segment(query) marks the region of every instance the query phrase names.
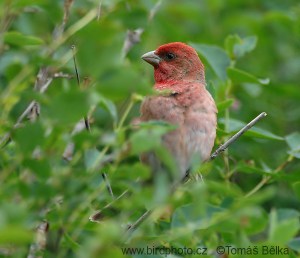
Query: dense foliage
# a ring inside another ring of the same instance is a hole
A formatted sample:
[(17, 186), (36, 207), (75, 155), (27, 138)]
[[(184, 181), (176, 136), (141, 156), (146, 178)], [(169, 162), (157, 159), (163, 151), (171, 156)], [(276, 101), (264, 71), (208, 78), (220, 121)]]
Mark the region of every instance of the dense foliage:
[[(100, 1), (6, 0), (0, 2), (0, 132), (1, 140), (0, 165), (0, 257), (24, 257), (30, 253), (34, 257), (162, 257), (167, 257), (163, 252), (150, 256), (140, 254), (124, 255), (124, 247), (158, 248), (174, 248), (172, 257), (197, 257), (180, 253), (183, 248), (207, 250), (207, 257), (215, 257), (218, 246), (224, 246), (231, 257), (279, 257), (299, 257), (300, 249), (300, 105), (299, 75), (300, 59), (300, 5), (298, 0), (227, 1), (217, 0), (108, 0)], [(154, 150), (160, 153), (165, 163), (172, 167), (172, 159), (161, 149), (160, 136), (171, 129), (169, 125), (158, 123), (147, 123), (140, 128), (133, 128), (131, 121), (138, 116), (140, 102), (145, 95), (153, 94), (153, 68), (141, 61), (140, 56), (162, 44), (175, 41), (186, 42), (194, 47), (205, 64), (207, 86), (219, 106), (217, 147), (262, 111), (269, 115), (230, 146), (229, 150), (207, 164), (195, 164), (193, 177), (169, 196), (163, 175), (150, 183), (145, 183), (151, 176), (150, 169), (139, 162), (138, 155), (145, 150)], [(133, 232), (125, 233), (126, 227), (137, 220), (146, 210), (154, 208), (154, 212)], [(102, 208), (101, 223), (91, 222), (88, 217)], [(263, 247), (283, 248), (288, 254), (267, 252), (262, 254)], [(91, 131), (84, 130), (82, 118), (89, 114)], [(73, 58), (75, 53), (81, 85), (77, 83)], [(34, 104), (29, 118), (21, 116), (30, 103)], [(102, 209), (121, 195), (110, 208)], [(203, 181), (194, 179), (199, 172), (203, 177)], [(114, 196), (106, 189), (110, 183)]]

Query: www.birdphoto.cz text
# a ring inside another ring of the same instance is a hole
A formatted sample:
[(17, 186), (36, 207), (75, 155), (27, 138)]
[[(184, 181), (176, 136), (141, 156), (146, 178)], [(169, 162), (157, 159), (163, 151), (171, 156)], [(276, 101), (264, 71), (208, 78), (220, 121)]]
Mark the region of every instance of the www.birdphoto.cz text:
[(166, 257), (169, 255), (194, 255), (201, 256), (201, 255), (205, 256), (213, 254), (224, 255), (222, 254), (235, 255), (259, 255), (259, 257), (266, 255), (273, 255), (274, 257), (284, 255), (289, 255), (289, 248), (271, 245), (270, 246), (266, 245), (258, 246), (236, 247), (229, 245), (225, 245), (223, 246), (217, 246), (214, 250), (210, 250), (206, 247), (191, 248), (187, 247), (176, 247), (171, 246), (169, 247), (163, 246), (131, 247), (121, 248), (123, 255), (165, 255)]

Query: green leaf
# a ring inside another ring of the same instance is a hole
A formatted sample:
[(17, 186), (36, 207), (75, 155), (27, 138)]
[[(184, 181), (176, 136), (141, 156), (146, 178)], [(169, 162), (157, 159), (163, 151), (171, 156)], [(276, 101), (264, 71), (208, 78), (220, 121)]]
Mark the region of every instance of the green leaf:
[[(273, 140), (284, 140), (284, 138), (276, 135), (264, 129), (259, 128), (257, 127), (253, 127), (245, 133), (245, 135), (253, 137), (266, 139)], [(238, 131), (243, 128), (246, 124), (240, 120), (232, 119), (233, 118), (229, 119), (229, 124), (228, 133), (234, 133)], [(224, 124), (225, 122), (225, 120), (221, 118), (219, 122)]]
[[(248, 235), (252, 235), (264, 231), (268, 222), (267, 216), (263, 209), (256, 206), (252, 207), (248, 204), (247, 206), (241, 207), (232, 211), (227, 211), (230, 213), (230, 217), (218, 224), (213, 228), (216, 230), (220, 230), (224, 232), (232, 231), (233, 232), (236, 230), (241, 230), (248, 234)], [(235, 201), (232, 206), (236, 205)]]
[(257, 41), (257, 37), (255, 36), (251, 36), (243, 38), (242, 38), (240, 43), (235, 45), (234, 48), (234, 55), (237, 57), (235, 58), (240, 58), (244, 56), (246, 53), (250, 52), (256, 47)]
[(72, 124), (77, 122), (85, 116), (86, 116), (90, 106), (89, 95), (87, 92), (73, 89), (66, 92), (61, 92), (55, 96), (52, 100), (48, 100), (50, 101), (49, 105), (45, 106), (46, 115), (53, 119), (55, 121), (61, 124)]
[(300, 181), (293, 183), (292, 186), (295, 193), (298, 197), (300, 200)]
[(31, 155), (33, 150), (37, 147), (42, 145), (43, 144), (45, 140), (44, 135), (44, 131), (40, 123), (39, 122), (35, 122), (35, 123), (26, 124), (25, 126), (17, 129), (13, 132), (13, 137), (16, 142), (20, 147), (23, 153), (23, 155)]
[(228, 35), (225, 40), (225, 48), (230, 57), (230, 58), (234, 59), (235, 58), (234, 53), (234, 49), (235, 45), (240, 44), (241, 40), (241, 39), (238, 35), (234, 34), (236, 35)]
[(13, 226), (9, 226), (5, 228), (1, 228), (0, 240), (0, 244), (9, 244), (9, 245), (13, 244), (18, 245), (29, 244), (32, 240), (34, 235), (32, 231), (22, 228)]
[[(162, 136), (170, 131), (174, 130), (176, 128), (175, 126), (162, 121), (151, 121), (146, 123), (140, 123), (139, 125), (140, 129), (132, 134), (130, 138), (130, 153), (134, 155), (141, 154), (151, 151), (150, 155), (154, 155), (154, 159), (158, 158), (158, 162), (157, 165), (153, 165), (158, 169), (166, 170), (171, 173), (172, 178), (176, 179), (180, 176), (180, 172), (178, 171), (178, 167), (176, 167), (176, 163), (170, 152), (166, 149), (164, 145), (162, 145)], [(161, 163), (164, 166), (160, 166)]]
[(5, 32), (4, 35), (4, 42), (8, 44), (19, 46), (27, 46), (40, 45), (44, 44), (44, 41), (41, 39), (37, 37), (22, 34), (19, 32), (15, 31), (11, 31), (9, 32)]
[(168, 132), (175, 129), (175, 127), (174, 126), (169, 124), (162, 121), (149, 121), (151, 122), (144, 123), (140, 123), (139, 126), (141, 127), (138, 131), (133, 133), (130, 138), (131, 148), (131, 153), (134, 154), (139, 154), (146, 151), (151, 150), (152, 150), (161, 146), (161, 137)]
[(98, 161), (100, 153), (97, 149), (89, 149), (91, 150), (87, 150), (84, 155), (84, 161), (86, 169), (91, 169), (95, 167), (97, 161)]
[(284, 245), (290, 241), (297, 233), (300, 228), (299, 217), (299, 212), (293, 210), (287, 209), (283, 209), (279, 210), (272, 210), (270, 216), (270, 220), (269, 241), (280, 245)]
[(191, 43), (191, 46), (195, 48), (198, 53), (205, 59), (215, 73), (220, 79), (225, 81), (227, 78), (226, 70), (229, 66), (230, 64), (230, 60), (226, 52), (221, 48), (217, 46), (206, 45), (204, 44), (199, 44)]
[(278, 209), (277, 212), (278, 216), (277, 217), (279, 222), (286, 221), (284, 220), (299, 218), (300, 216), (300, 212), (294, 209), (289, 209), (285, 208), (287, 209)]
[(29, 159), (25, 159), (23, 163), (25, 167), (29, 168), (30, 170), (34, 172), (36, 176), (43, 179), (47, 179), (51, 174), (51, 168), (47, 160), (41, 160), (43, 159), (36, 160), (38, 159), (27, 158)]
[(64, 232), (64, 242), (65, 240), (66, 244), (68, 247), (72, 247), (73, 250), (77, 250), (76, 249), (80, 248), (80, 245), (74, 240), (72, 238), (68, 233)]
[(269, 172), (271, 171), (267, 171), (261, 168), (255, 167), (256, 166), (251, 166), (246, 163), (242, 162), (240, 162), (236, 167), (237, 171), (244, 173), (255, 174), (262, 175), (266, 176), (266, 175), (270, 176), (273, 174)]
[(246, 135), (253, 137), (272, 140), (277, 140), (281, 141), (285, 139), (284, 138), (280, 136), (274, 134), (266, 130), (261, 128), (255, 127), (246, 132)]
[(41, 5), (45, 4), (46, 1), (44, 0), (17, 0), (19, 1), (15, 1), (11, 4), (13, 4), (13, 7), (18, 8), (23, 8), (27, 6), (37, 5)]
[(255, 83), (265, 85), (269, 84), (269, 80), (270, 81), (268, 78), (262, 79), (260, 79), (249, 73), (245, 72), (245, 71), (230, 67), (227, 69), (227, 73), (231, 80), (236, 83), (244, 83), (246, 82), (251, 83)]
[(176, 209), (172, 217), (172, 221), (171, 225), (174, 230), (174, 228), (183, 227), (187, 227), (194, 229), (194, 230), (199, 229), (205, 229), (209, 227), (212, 220), (212, 217), (217, 214), (224, 211), (222, 208), (208, 204), (206, 204), (205, 211), (204, 211), (198, 207), (200, 206), (196, 203), (192, 203), (192, 204), (185, 205)]
[(234, 99), (227, 99), (227, 100), (220, 102), (217, 103), (217, 107), (219, 113), (220, 112), (228, 108), (234, 103)]
[(262, 208), (256, 207), (252, 207), (250, 206), (240, 210), (238, 213), (241, 213), (240, 216), (241, 225), (249, 235), (261, 232), (263, 232), (268, 222), (268, 217), (267, 219), (266, 213)]
[(91, 92), (90, 97), (90, 101), (94, 104), (96, 105), (97, 104), (109, 113), (115, 123), (118, 119), (118, 113), (115, 105), (114, 102), (100, 94), (96, 92)]
[(288, 145), (291, 150), (289, 153), (295, 157), (298, 158), (300, 158), (300, 134), (299, 132), (295, 132), (285, 137), (285, 139)]
[(114, 101), (118, 101), (123, 100), (129, 97), (134, 93), (145, 95), (151, 93), (150, 88), (151, 89), (142, 76), (134, 70), (127, 66), (118, 66), (113, 68), (105, 70), (104, 71), (99, 80), (101, 83), (97, 84), (97, 91), (105, 97)]
[(114, 179), (121, 180), (125, 180), (125, 179), (134, 181), (135, 180), (137, 175), (135, 172), (137, 172), (140, 179), (142, 180), (149, 179), (151, 175), (149, 167), (145, 165), (138, 161), (138, 162), (131, 164), (120, 165), (117, 169), (117, 173), (115, 174), (114, 175)]
[(257, 42), (257, 37), (255, 36), (251, 36), (243, 38), (242, 38), (237, 35), (229, 35), (225, 40), (225, 48), (233, 60), (234, 59), (238, 59), (242, 57), (247, 53), (252, 51), (255, 47)]
[(116, 107), (112, 101), (108, 99), (107, 98), (101, 97), (100, 103), (99, 105), (105, 108), (110, 114), (113, 119), (113, 120), (115, 123), (118, 119), (118, 115)]
[(287, 245), (288, 245), (288, 247), (300, 253), (300, 237), (296, 237), (298, 238), (295, 238), (289, 241)]

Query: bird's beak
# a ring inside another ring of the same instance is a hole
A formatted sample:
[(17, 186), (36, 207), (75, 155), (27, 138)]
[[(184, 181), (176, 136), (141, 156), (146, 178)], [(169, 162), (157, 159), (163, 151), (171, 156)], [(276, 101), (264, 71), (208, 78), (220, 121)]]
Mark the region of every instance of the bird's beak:
[(142, 59), (150, 64), (154, 66), (158, 66), (158, 65), (161, 60), (161, 59), (157, 54), (156, 56), (155, 51), (151, 51), (149, 52), (148, 52), (141, 56)]

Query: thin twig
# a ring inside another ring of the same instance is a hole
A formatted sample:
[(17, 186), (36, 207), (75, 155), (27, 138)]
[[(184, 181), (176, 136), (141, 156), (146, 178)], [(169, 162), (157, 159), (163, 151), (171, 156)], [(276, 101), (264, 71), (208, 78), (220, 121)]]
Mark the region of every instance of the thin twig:
[(244, 196), (247, 197), (248, 197), (252, 195), (262, 188), (271, 178), (271, 176), (264, 176), (260, 182), (250, 191)]
[(36, 102), (34, 101), (32, 101), (24, 111), (19, 117), (17, 120), (16, 125), (15, 123), (14, 128), (16, 128), (21, 124), (25, 117), (27, 117), (31, 111)]
[(73, 4), (74, 0), (65, 0), (64, 3), (64, 13), (62, 25), (61, 26), (63, 31), (65, 27), (69, 18), (70, 14), (70, 10)]
[(128, 226), (125, 233), (126, 235), (130, 234), (137, 229), (137, 226), (138, 228), (140, 224), (144, 221), (152, 214), (152, 210), (148, 210), (141, 215), (143, 216), (141, 216), (132, 224)]
[(141, 36), (144, 30), (143, 28), (138, 28), (134, 30), (127, 30), (126, 37), (124, 41), (123, 48), (122, 47), (122, 52), (121, 56), (123, 60), (124, 59), (128, 53), (132, 48), (134, 45), (138, 44), (141, 40)]
[[(73, 55), (73, 61), (76, 75), (77, 81), (78, 86), (80, 87), (80, 78), (77, 65), (76, 58), (76, 52), (75, 45), (74, 45), (71, 46)], [(114, 199), (114, 195), (112, 189), (112, 188), (108, 179), (105, 173), (101, 173), (107, 188), (110, 194)], [(90, 132), (90, 125), (88, 115), (84, 116), (84, 122), (86, 130)]]
[(289, 163), (293, 161), (294, 157), (295, 156), (291, 155), (285, 161), (276, 168), (272, 174), (272, 175), (264, 176), (258, 184), (244, 196), (247, 197), (248, 197), (254, 194), (259, 190), (266, 184), (271, 180), (272, 176), (273, 175), (279, 173), (282, 169), (284, 169)]
[(211, 160), (215, 159), (219, 154), (223, 152), (242, 135), (252, 127), (260, 120), (266, 116), (267, 116), (267, 112), (263, 112), (259, 115), (245, 126), (234, 135), (227, 141), (223, 144), (219, 146), (213, 154), (211, 154), (210, 159)]
[(159, 0), (159, 2), (158, 0), (152, 9), (151, 8), (148, 19), (150, 21), (152, 21), (152, 20), (158, 11), (162, 4), (162, 0)]
[(44, 251), (46, 247), (47, 239), (47, 234), (49, 227), (49, 223), (45, 221), (43, 221), (43, 222), (39, 224), (36, 230), (35, 243), (30, 244), (30, 248), (27, 258), (34, 258), (43, 257), (39, 255), (38, 254)]
[(72, 52), (73, 55), (72, 55), (74, 67), (77, 81), (78, 86), (80, 87), (80, 78), (77, 66), (76, 57), (76, 49), (75, 45), (73, 45), (71, 46)]
[(102, 0), (100, 0), (99, 3), (97, 13), (97, 20), (98, 22), (101, 16), (102, 4)]
[(61, 72), (57, 72), (53, 74), (53, 78), (61, 78), (72, 79), (74, 76), (73, 75)]
[(117, 130), (121, 129), (125, 121), (128, 116), (128, 115), (136, 101), (135, 96), (136, 95), (132, 95), (130, 98), (130, 101), (128, 105), (121, 118), (117, 127)]
[[(75, 146), (74, 142), (69, 142), (66, 147), (64, 151), (62, 156), (64, 160), (69, 161), (71, 161), (72, 160), (75, 147)], [(86, 129), (86, 125), (85, 124), (84, 119), (81, 119), (80, 121), (76, 123), (72, 132), (71, 131), (71, 136), (72, 136)]]
[(113, 199), (115, 198), (113, 192), (109, 181), (106, 175), (106, 173), (102, 173), (102, 176), (105, 183), (108, 191), (111, 196)]
[(89, 220), (93, 222), (97, 222), (101, 221), (103, 214), (103, 210), (110, 208), (114, 203), (130, 193), (128, 189), (126, 190), (112, 201), (105, 206), (100, 210), (95, 211), (94, 214), (89, 217)]
[[(78, 86), (80, 87), (80, 78), (77, 66), (76, 57), (76, 52), (75, 47), (76, 49), (75, 45), (72, 45), (71, 47), (73, 55), (73, 60), (76, 76)], [(85, 116), (84, 119), (85, 126), (88, 132), (89, 130), (90, 132), (90, 126), (89, 121), (87, 116)]]

